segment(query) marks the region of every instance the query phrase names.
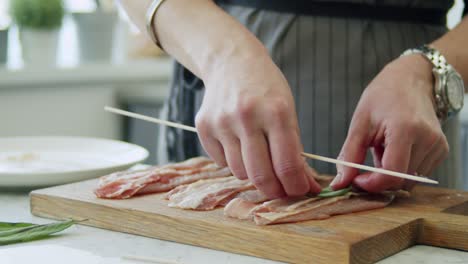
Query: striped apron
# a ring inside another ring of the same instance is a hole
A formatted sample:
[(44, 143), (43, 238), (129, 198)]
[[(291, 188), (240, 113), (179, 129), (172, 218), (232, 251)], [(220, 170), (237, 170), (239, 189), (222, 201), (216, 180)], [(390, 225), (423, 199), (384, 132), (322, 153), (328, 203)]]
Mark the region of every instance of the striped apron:
[[(368, 84), (387, 63), (396, 58), (406, 49), (419, 46), (440, 37), (448, 29), (443, 25), (420, 24), (401, 21), (381, 21), (362, 18), (317, 16), (275, 12), (240, 6), (220, 5), (224, 10), (239, 21), (262, 41), (269, 51), (274, 61), (283, 72), (289, 83), (295, 100), (301, 132), (301, 138), (305, 151), (335, 158), (339, 153), (346, 136), (353, 112), (363, 91)], [(189, 125), (194, 125), (194, 117), (200, 106), (204, 94), (203, 82), (179, 64), (175, 63), (170, 95), (161, 114), (163, 118)], [(172, 128), (161, 127), (158, 141), (158, 163), (177, 161), (204, 154), (196, 134)], [(443, 128), (450, 145), (450, 155), (434, 173), (433, 177), (441, 182), (441, 186), (462, 188), (458, 118), (454, 118), (444, 124)], [(429, 0), (414, 1), (406, 0), (381, 1), (371, 0), (340, 0), (346, 2), (386, 5), (437, 8), (448, 10), (453, 2), (449, 1)], [(320, 173), (336, 174), (335, 165), (317, 161), (310, 161), (311, 166), (317, 169)], [(372, 159), (368, 157), (366, 163), (371, 164)]]

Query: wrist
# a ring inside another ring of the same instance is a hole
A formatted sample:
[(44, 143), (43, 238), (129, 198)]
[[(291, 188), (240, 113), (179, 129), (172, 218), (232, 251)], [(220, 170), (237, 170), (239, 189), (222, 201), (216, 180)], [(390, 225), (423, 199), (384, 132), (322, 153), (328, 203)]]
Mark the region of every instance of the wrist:
[[(210, 0), (187, 1), (181, 0), (169, 0), (163, 5), (160, 10), (154, 21), (158, 36), (165, 50), (170, 54), (175, 56), (177, 60), (187, 67), (195, 74), (203, 80), (205, 80), (215, 72), (230, 66), (236, 62), (259, 56), (264, 53), (268, 54), (259, 40), (240, 23)], [(183, 20), (177, 19), (184, 16)]]
[(400, 74), (411, 74), (413, 82), (412, 87), (420, 87), (425, 94), (429, 96), (434, 104), (434, 85), (435, 81), (434, 76), (432, 72), (433, 66), (430, 61), (426, 59), (423, 55), (419, 54), (414, 54), (400, 57), (391, 63), (390, 65), (395, 64), (401, 70)]
[(457, 114), (463, 106), (463, 101), (464, 87), (463, 80), (459, 73), (449, 64), (447, 62), (446, 58), (442, 55), (440, 51), (428, 45), (425, 45), (419, 48), (410, 49), (404, 52), (403, 55), (415, 54), (419, 54), (432, 64), (432, 72), (434, 76), (433, 89), (433, 98), (435, 102), (435, 108), (437, 116), (441, 122), (445, 121), (448, 118)]
[(228, 39), (224, 35), (216, 38), (209, 42), (209, 46), (207, 46), (206, 51), (199, 60), (199, 67), (201, 70), (201, 77), (204, 81), (214, 76), (230, 74), (248, 69), (257, 66), (262, 67), (261, 64), (268, 63), (271, 59), (267, 50), (259, 40), (249, 32), (238, 32), (237, 36), (230, 34)]
[(196, 0), (192, 1), (178, 0), (170, 0), (163, 3), (154, 18), (153, 23), (153, 27), (164, 50), (200, 78), (204, 80), (219, 67), (225, 67), (226, 62), (231, 63), (231, 58), (244, 58), (250, 56), (256, 56), (255, 52), (259, 53), (261, 43), (239, 22), (220, 8), (211, 0)]

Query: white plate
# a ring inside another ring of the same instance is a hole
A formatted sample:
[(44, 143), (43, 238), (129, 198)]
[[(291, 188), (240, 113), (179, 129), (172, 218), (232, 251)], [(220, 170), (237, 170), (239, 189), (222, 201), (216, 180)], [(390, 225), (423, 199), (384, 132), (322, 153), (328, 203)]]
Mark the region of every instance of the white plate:
[(97, 177), (128, 168), (137, 163), (144, 161), (148, 156), (148, 151), (139, 146), (119, 141), (105, 139), (76, 137), (13, 137), (9, 138), (0, 138), (0, 187), (34, 187), (55, 185), (78, 181)]

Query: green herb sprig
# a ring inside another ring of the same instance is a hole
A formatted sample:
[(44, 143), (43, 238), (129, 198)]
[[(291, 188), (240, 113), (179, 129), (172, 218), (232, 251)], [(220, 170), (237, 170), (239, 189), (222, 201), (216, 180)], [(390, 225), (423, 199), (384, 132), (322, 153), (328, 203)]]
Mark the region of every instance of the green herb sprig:
[(53, 223), (40, 225), (28, 223), (14, 223), (0, 222), (0, 245), (5, 245), (14, 243), (25, 242), (43, 238), (55, 233), (65, 230), (77, 222), (73, 220), (68, 220), (66, 221)]
[(51, 30), (59, 28), (61, 26), (63, 17), (65, 12), (64, 7), (62, 0), (11, 0), (11, 9), (10, 11), (13, 18), (17, 25), (21, 28), (28, 28), (41, 30)]
[(0, 232), (3, 231), (12, 229), (17, 228), (33, 226), (36, 224), (26, 223), (14, 223), (4, 222), (0, 222)]
[(353, 188), (349, 187), (335, 191), (329, 186), (327, 187), (322, 189), (322, 191), (316, 196), (320, 197), (325, 198), (341, 196), (347, 194)]
[(328, 198), (342, 196), (348, 194), (352, 189), (352, 187), (349, 187), (335, 191), (329, 186), (322, 189), (322, 191), (318, 194), (314, 194), (310, 193), (305, 196), (312, 197)]

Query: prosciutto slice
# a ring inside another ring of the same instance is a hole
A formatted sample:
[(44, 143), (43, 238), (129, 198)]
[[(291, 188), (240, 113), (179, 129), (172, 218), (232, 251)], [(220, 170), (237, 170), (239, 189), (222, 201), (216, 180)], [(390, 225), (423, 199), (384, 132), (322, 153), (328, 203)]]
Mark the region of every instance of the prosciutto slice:
[(255, 187), (247, 180), (239, 180), (233, 176), (221, 178), (205, 180), (201, 180), (191, 184), (186, 185), (182, 185), (174, 189), (167, 194), (165, 198), (169, 200), (168, 207), (175, 207), (184, 209), (201, 210), (211, 210), (222, 204), (227, 199), (232, 198), (237, 194), (245, 190), (254, 189)]
[(254, 189), (256, 190), (248, 190), (240, 193), (235, 197), (254, 203), (259, 203), (267, 201), (268, 199), (263, 193), (258, 190)]
[(224, 208), (224, 215), (229, 216), (227, 217), (235, 218), (243, 220), (253, 220), (254, 213), (259, 204), (245, 200), (241, 198), (233, 198)]
[[(221, 205), (225, 206), (232, 200), (237, 199), (235, 200), (237, 201), (230, 205), (232, 206), (236, 203), (244, 203), (243, 207), (244, 205), (245, 207), (245, 203), (252, 204), (256, 204), (268, 201), (268, 199), (263, 193), (256, 189), (252, 190), (249, 190), (238, 193), (236, 196), (226, 200), (227, 201), (223, 201)], [(319, 184), (323, 187), (329, 186), (330, 182), (334, 179), (330, 176), (325, 176), (315, 173), (314, 178)]]
[(268, 199), (263, 193), (258, 190), (254, 189), (252, 190), (248, 190), (240, 192), (234, 196), (233, 197), (229, 197), (219, 203), (220, 206), (226, 206), (231, 200), (235, 199), (240, 198), (240, 200), (244, 200), (248, 202), (255, 203), (259, 203), (267, 201)]
[(96, 196), (100, 198), (121, 199), (126, 199), (138, 194), (156, 193), (168, 191), (180, 185), (194, 182), (202, 179), (206, 179), (224, 177), (232, 175), (228, 167), (219, 167), (210, 159), (203, 157), (197, 157), (178, 163), (165, 165), (158, 167), (151, 167), (145, 170), (118, 172), (100, 178), (97, 189), (95, 191)]
[(226, 216), (232, 217), (240, 219), (249, 219), (254, 220), (255, 213), (262, 212), (271, 212), (292, 211), (297, 208), (308, 202), (320, 199), (321, 198), (309, 198), (304, 196), (300, 197), (291, 197), (272, 200), (267, 201), (255, 202), (255, 200), (247, 200), (252, 197), (246, 196), (247, 199), (237, 197), (229, 202), (224, 209), (224, 212)]
[(393, 200), (394, 195), (389, 193), (383, 194), (371, 194), (351, 193), (343, 196), (328, 198), (320, 198), (316, 197), (312, 198), (304, 197), (277, 199), (261, 203), (255, 203), (238, 198), (234, 199), (226, 205), (224, 212), (226, 216), (242, 219), (248, 219), (253, 220), (258, 225), (264, 225), (324, 219), (337, 215), (357, 212), (386, 207)]

